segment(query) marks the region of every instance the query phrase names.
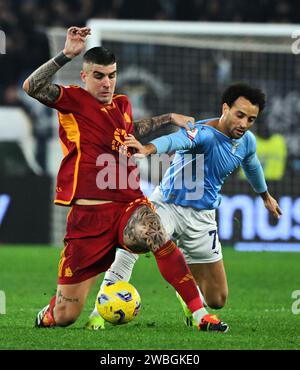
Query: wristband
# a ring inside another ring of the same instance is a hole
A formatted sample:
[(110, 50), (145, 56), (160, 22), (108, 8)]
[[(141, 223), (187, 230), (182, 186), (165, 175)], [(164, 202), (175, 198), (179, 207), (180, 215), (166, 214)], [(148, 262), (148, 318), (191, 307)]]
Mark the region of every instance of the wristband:
[(58, 65), (60, 67), (61, 67), (72, 60), (72, 59), (67, 57), (63, 52), (62, 50), (60, 53), (56, 55), (53, 59), (54, 63)]

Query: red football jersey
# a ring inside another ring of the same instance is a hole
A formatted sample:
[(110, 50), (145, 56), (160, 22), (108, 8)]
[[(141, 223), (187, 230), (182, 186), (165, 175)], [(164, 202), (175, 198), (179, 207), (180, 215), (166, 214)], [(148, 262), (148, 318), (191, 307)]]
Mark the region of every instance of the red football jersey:
[(126, 95), (114, 95), (111, 104), (102, 104), (88, 92), (80, 87), (74, 86), (65, 87), (61, 86), (61, 95), (56, 102), (50, 106), (58, 110), (59, 126), (59, 135), (64, 154), (57, 178), (56, 196), (55, 204), (68, 205), (76, 198), (96, 199), (129, 202), (143, 196), (139, 185), (138, 170), (131, 157), (133, 153), (132, 149), (125, 146), (123, 137), (133, 133), (133, 125), (131, 105)]

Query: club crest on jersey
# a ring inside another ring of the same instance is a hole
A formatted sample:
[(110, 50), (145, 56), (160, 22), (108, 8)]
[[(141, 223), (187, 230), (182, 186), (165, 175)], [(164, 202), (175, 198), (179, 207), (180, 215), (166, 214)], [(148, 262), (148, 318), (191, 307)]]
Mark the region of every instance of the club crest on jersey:
[(193, 141), (195, 138), (198, 132), (198, 130), (199, 129), (195, 128), (194, 129), (187, 131), (187, 136), (188, 134), (189, 139)]
[(131, 152), (127, 150), (129, 149), (128, 148), (125, 144), (124, 139), (127, 134), (126, 130), (119, 128), (117, 128), (114, 133), (114, 137), (112, 141), (112, 149), (128, 157), (128, 158), (132, 156)]
[(239, 142), (233, 141), (232, 144), (231, 153), (234, 154), (236, 153), (237, 149), (240, 144)]

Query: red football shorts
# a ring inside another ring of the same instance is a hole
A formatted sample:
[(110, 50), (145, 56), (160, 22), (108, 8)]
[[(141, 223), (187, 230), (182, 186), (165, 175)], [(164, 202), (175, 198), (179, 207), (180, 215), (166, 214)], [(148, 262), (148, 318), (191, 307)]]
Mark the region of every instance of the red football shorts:
[(58, 284), (75, 284), (86, 280), (108, 269), (114, 260), (117, 247), (124, 247), (123, 240), (123, 231), (130, 217), (137, 208), (142, 205), (147, 205), (153, 209), (154, 208), (146, 197), (136, 199), (134, 202), (128, 203), (115, 202), (91, 206), (73, 205), (67, 219), (67, 231), (64, 240), (65, 246), (61, 254), (58, 271)]

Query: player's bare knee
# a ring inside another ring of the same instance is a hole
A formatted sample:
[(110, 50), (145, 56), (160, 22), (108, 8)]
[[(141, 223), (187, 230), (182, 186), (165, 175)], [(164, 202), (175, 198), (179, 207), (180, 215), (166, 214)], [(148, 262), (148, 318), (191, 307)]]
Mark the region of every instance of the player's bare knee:
[(206, 298), (207, 305), (211, 308), (214, 309), (220, 309), (224, 307), (226, 303), (227, 298), (227, 294), (224, 294), (223, 293), (209, 297)]
[(150, 208), (147, 206), (142, 206), (137, 209), (133, 214), (129, 220), (124, 230), (123, 238), (125, 245), (129, 247), (133, 252), (137, 252), (156, 251), (161, 246), (167, 242), (168, 238), (165, 229), (164, 229), (159, 216)]
[(68, 326), (72, 324), (76, 321), (80, 314), (81, 313), (77, 311), (79, 310), (75, 310), (69, 309), (71, 308), (66, 306), (68, 305), (56, 305), (54, 309), (54, 318), (57, 326), (64, 326), (62, 327)]

